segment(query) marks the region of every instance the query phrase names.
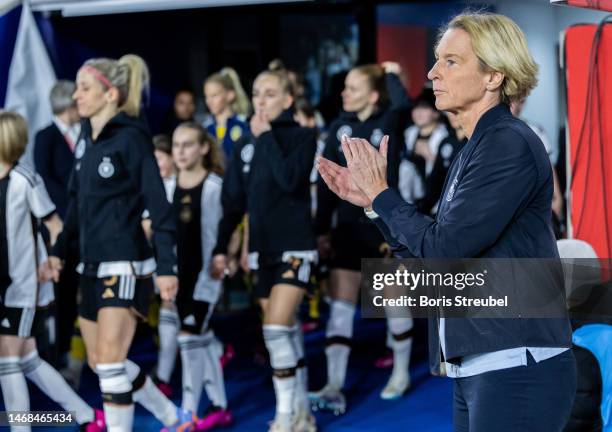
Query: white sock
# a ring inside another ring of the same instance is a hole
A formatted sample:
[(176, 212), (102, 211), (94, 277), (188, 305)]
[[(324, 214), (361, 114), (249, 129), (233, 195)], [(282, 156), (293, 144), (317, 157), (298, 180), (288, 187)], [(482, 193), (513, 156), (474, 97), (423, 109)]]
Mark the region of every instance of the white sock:
[(297, 321), (291, 329), (291, 334), (293, 346), (298, 360), (296, 372), (296, 394), (294, 402), (294, 412), (303, 411), (310, 412), (310, 403), (308, 395), (308, 372), (305, 360), (305, 354), (303, 334), (300, 321)]
[(393, 369), (392, 374), (396, 379), (400, 378), (404, 378), (408, 376), (409, 372), (409, 366), (412, 342), (412, 338), (401, 341), (394, 341), (393, 351), (394, 361)]
[(40, 358), (37, 350), (35, 350), (21, 358), (20, 365), (25, 376), (29, 379), (44, 393), (50, 398), (61, 406), (67, 411), (75, 412), (76, 420), (79, 424), (84, 424), (94, 420), (94, 411), (84, 400), (80, 398), (64, 379), (57, 370)]
[(290, 427), (296, 388), (296, 372), (297, 360), (296, 355), (291, 338), (291, 328), (287, 326), (266, 324), (263, 327), (264, 340), (270, 356), (271, 365), (274, 371), (273, 381), (276, 397), (276, 421), (285, 427)]
[(295, 375), (281, 378), (273, 375), (273, 382), (276, 398), (276, 411), (275, 420), (280, 423), (284, 427), (290, 427), (292, 416), (292, 406), (295, 393), (296, 379)]
[(178, 343), (177, 339), (180, 326), (179, 317), (176, 311), (164, 308), (160, 308), (159, 323), (158, 328), (160, 343), (158, 361), (156, 372), (157, 378), (166, 383), (170, 382), (171, 377), (174, 369), (176, 358)]
[[(103, 394), (105, 419), (108, 432), (128, 432), (132, 430), (134, 414), (134, 406), (131, 402), (131, 395), (132, 385), (127, 374), (123, 363), (96, 364), (96, 372), (99, 377), (100, 388)], [(122, 398), (119, 404), (116, 398)]]
[(204, 382), (205, 350), (201, 337), (196, 335), (179, 335), (178, 340), (181, 354), (182, 366), (182, 409), (196, 414), (198, 409)]
[[(0, 360), (0, 386), (2, 390), (4, 405), (6, 411), (30, 411), (30, 405), (29, 394), (26, 382), (25, 377), (20, 367), (19, 361), (19, 357), (2, 357)], [(30, 426), (11, 427), (11, 432), (31, 432)]]
[(331, 305), (329, 318), (326, 329), (327, 345), (326, 349), (328, 382), (328, 385), (340, 390), (344, 387), (350, 352), (350, 345), (353, 335), (353, 323), (355, 311), (355, 305), (345, 301), (339, 300), (334, 300)]
[[(133, 400), (141, 405), (151, 413), (162, 423), (166, 426), (170, 426), (176, 423), (177, 420), (176, 407), (159, 389), (153, 382), (151, 378), (143, 374), (139, 366), (127, 358), (124, 363), (127, 374), (134, 388), (132, 394)], [(134, 387), (138, 384), (138, 388)]]
[(225, 409), (227, 408), (227, 399), (226, 395), (223, 371), (220, 361), (220, 356), (222, 352), (222, 347), (220, 342), (215, 336), (211, 329), (201, 336), (204, 346), (204, 385), (207, 394), (213, 405)]
[(342, 390), (345, 381), (351, 347), (341, 344), (332, 344), (326, 347), (325, 352), (327, 360), (327, 367), (328, 385), (337, 390)]
[(133, 420), (134, 416), (134, 405), (125, 405), (107, 404), (106, 402), (103, 406), (107, 432), (127, 432), (132, 431)]
[(413, 318), (389, 318), (387, 320), (389, 331), (392, 335), (392, 345), (394, 360), (392, 375), (395, 379), (407, 379), (409, 372), (409, 366), (412, 343), (412, 338)]

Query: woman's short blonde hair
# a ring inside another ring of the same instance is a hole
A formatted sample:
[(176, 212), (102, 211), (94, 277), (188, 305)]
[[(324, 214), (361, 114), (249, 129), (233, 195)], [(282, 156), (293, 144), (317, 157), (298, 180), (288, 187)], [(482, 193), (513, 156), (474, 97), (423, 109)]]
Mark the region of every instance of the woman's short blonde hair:
[(440, 36), (450, 29), (462, 29), (469, 34), (473, 49), (484, 70), (500, 72), (505, 76), (501, 89), (502, 102), (507, 104), (525, 99), (537, 83), (538, 66), (534, 60), (527, 46), (525, 35), (515, 22), (508, 17), (498, 14), (482, 12), (465, 12), (453, 18), (440, 34)]
[(12, 165), (24, 154), (28, 141), (28, 133), (27, 124), (24, 118), (20, 115), (13, 112), (0, 110), (0, 160), (5, 163)]

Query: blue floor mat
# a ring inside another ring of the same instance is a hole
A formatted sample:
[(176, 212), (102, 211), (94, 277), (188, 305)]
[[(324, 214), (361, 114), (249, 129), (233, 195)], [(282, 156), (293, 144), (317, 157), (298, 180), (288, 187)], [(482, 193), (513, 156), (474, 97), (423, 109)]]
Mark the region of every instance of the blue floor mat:
[[(452, 383), (450, 379), (433, 377), (429, 374), (426, 358), (426, 348), (425, 323), (417, 321), (415, 326), (416, 334), (411, 365), (412, 388), (408, 394), (396, 401), (384, 401), (378, 396), (388, 378), (390, 371), (373, 368), (373, 361), (384, 351), (385, 333), (384, 320), (363, 320), (356, 321), (355, 334), (355, 343), (351, 356), (347, 375), (346, 390), (348, 405), (347, 413), (337, 417), (330, 413), (315, 413), (320, 431), (416, 431), (439, 432), (452, 430)], [(254, 361), (252, 355), (240, 355), (241, 350), (240, 337), (225, 337), (233, 340), (239, 355), (226, 367), (226, 385), (228, 400), (236, 422), (223, 431), (266, 431), (268, 423), (273, 417), (275, 402), (269, 366)], [(320, 388), (325, 382), (324, 330), (321, 328), (305, 335), (306, 342), (310, 385), (311, 391)], [(149, 334), (145, 330), (135, 341), (129, 356), (146, 370), (153, 369), (156, 355), (155, 347)], [(92, 406), (101, 406), (97, 377), (87, 368), (82, 377), (80, 393)], [(152, 415), (141, 407), (137, 405), (134, 431), (158, 431), (162, 426)], [(29, 383), (32, 410), (59, 410), (61, 409)], [(175, 403), (180, 403), (180, 360), (172, 378), (176, 396)], [(235, 336), (245, 327), (237, 319), (221, 325)], [(43, 432), (71, 431), (75, 428), (49, 428), (37, 427), (32, 430)], [(207, 408), (208, 402), (204, 394), (200, 412)], [(253, 344), (253, 337), (248, 337), (248, 343)]]

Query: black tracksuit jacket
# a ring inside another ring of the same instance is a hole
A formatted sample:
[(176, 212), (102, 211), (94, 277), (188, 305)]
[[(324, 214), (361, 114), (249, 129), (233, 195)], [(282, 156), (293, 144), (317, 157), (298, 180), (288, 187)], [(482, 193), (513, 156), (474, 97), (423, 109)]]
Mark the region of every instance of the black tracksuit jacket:
[(239, 140), (235, 145), (224, 181), (222, 194), (223, 216), (219, 228), (218, 239), (214, 254), (226, 253), (228, 244), (233, 231), (245, 213), (249, 214), (249, 252), (257, 252), (262, 256), (274, 256), (289, 251), (302, 251), (315, 249), (315, 240), (311, 217), (310, 186), (309, 178), (316, 149), (316, 135), (313, 129), (300, 127), (293, 119), (292, 110), (287, 110), (271, 123), (272, 129), (256, 138), (249, 133)]
[(107, 123), (95, 141), (91, 136), (91, 127), (88, 122), (84, 122), (81, 135), (75, 151), (75, 163), (69, 184), (70, 198), (63, 231), (54, 249), (54, 254), (64, 258), (67, 243), (72, 239), (78, 238), (81, 263), (90, 264), (121, 261), (142, 261), (155, 256), (141, 226), (142, 214), (145, 208), (150, 212), (154, 234), (153, 241), (158, 275), (176, 275), (175, 228), (171, 207), (167, 200), (164, 187), (154, 155), (151, 137), (146, 126), (141, 120), (120, 112)]

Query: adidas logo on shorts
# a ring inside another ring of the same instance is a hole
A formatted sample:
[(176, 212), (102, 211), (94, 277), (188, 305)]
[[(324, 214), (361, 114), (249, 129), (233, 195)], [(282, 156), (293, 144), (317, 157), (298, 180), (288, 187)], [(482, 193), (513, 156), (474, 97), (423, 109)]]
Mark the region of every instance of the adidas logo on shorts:
[(6, 318), (3, 319), (1, 323), (2, 327), (6, 328), (10, 328), (11, 326), (9, 320)]
[(195, 325), (196, 323), (195, 317), (192, 315), (188, 315), (183, 321), (184, 324), (189, 325)]
[(103, 292), (102, 297), (104, 299), (113, 298), (116, 296), (111, 288), (105, 288), (107, 289)]

